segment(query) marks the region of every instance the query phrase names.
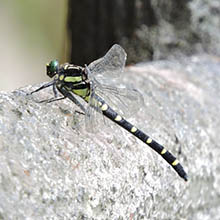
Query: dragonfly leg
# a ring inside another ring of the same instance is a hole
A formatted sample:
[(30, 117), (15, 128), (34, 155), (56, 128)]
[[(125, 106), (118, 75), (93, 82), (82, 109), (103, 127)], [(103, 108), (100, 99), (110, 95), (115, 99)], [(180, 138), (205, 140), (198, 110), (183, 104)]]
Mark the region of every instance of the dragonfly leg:
[(83, 112), (84, 114), (86, 111), (84, 107), (69, 91), (66, 91), (63, 87), (59, 87), (61, 88), (58, 88), (59, 92), (62, 92), (60, 93), (64, 95), (63, 96), (68, 98), (76, 104)]
[(38, 101), (35, 102), (39, 103), (49, 103), (57, 101), (62, 100), (66, 98), (65, 96), (59, 98), (55, 97), (49, 99)]
[(75, 110), (75, 114), (76, 113), (80, 114), (85, 115), (85, 113), (77, 110)]
[(30, 95), (39, 91), (48, 87), (53, 86), (53, 89), (54, 97), (49, 99), (38, 101), (35, 102), (40, 103), (50, 103), (52, 102), (61, 100), (66, 98), (65, 96), (63, 97), (57, 98), (58, 93), (57, 92), (56, 86), (54, 82), (54, 81), (47, 83), (43, 85), (39, 88), (35, 90), (28, 94), (26, 95)]
[(57, 88), (56, 89), (56, 84), (54, 82), (53, 87), (53, 92), (55, 97), (59, 96), (58, 95)]
[(51, 86), (54, 85), (54, 81), (52, 81), (43, 85), (37, 89), (31, 92), (32, 93), (27, 93), (27, 95), (30, 95), (39, 91), (46, 88)]

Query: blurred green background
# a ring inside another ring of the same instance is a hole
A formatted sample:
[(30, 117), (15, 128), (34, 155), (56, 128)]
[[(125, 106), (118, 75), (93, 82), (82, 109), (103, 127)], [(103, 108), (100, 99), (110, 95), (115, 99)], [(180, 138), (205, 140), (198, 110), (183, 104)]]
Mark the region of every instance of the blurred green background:
[(45, 64), (52, 59), (56, 58), (61, 61), (66, 60), (66, 52), (64, 43), (66, 35), (66, 26), (67, 4), (67, 0), (55, 0), (51, 1), (39, 0), (35, 1), (25, 0), (0, 0), (0, 25), (1, 29), (0, 38), (0, 61), (1, 67), (0, 74), (1, 78), (0, 83), (0, 90), (12, 90), (29, 84), (33, 84), (44, 81), (48, 81), (48, 78), (45, 73)]

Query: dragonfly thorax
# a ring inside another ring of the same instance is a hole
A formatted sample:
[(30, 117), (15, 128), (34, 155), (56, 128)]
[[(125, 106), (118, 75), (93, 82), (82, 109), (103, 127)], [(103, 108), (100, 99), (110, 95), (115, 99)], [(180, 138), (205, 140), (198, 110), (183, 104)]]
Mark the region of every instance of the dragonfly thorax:
[(60, 88), (61, 87), (63, 87), (65, 90), (70, 91), (84, 99), (89, 95), (90, 91), (90, 83), (88, 79), (87, 74), (85, 71), (85, 68), (75, 65), (67, 63), (60, 66), (58, 74), (55, 76), (56, 86)]

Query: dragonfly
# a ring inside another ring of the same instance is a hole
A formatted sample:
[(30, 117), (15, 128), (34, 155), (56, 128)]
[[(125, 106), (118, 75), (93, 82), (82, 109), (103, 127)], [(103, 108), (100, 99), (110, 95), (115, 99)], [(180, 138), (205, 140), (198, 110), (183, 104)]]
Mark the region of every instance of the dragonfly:
[[(168, 151), (165, 147), (158, 143), (146, 134), (124, 118), (122, 109), (127, 112), (135, 106), (134, 100), (141, 100), (140, 95), (135, 89), (122, 88), (113, 86), (114, 79), (118, 79), (124, 69), (127, 55), (124, 49), (119, 44), (114, 44), (105, 55), (101, 58), (84, 67), (68, 63), (60, 65), (59, 64), (58, 60), (53, 60), (46, 65), (46, 72), (49, 77), (54, 79), (52, 81), (44, 84), (40, 87), (29, 94), (32, 94), (48, 87), (52, 87), (54, 95), (52, 98), (39, 101), (41, 103), (49, 103), (67, 98), (77, 105), (82, 111), (86, 118), (86, 126), (94, 127), (90, 125), (95, 122), (96, 113), (104, 115), (106, 117), (129, 132), (154, 150), (176, 171), (178, 175), (186, 181), (189, 179), (183, 167), (174, 155)], [(119, 111), (117, 111), (108, 103), (112, 103), (118, 107)], [(87, 107), (81, 102), (87, 103)], [(59, 93), (62, 97), (57, 97)], [(137, 111), (138, 109), (132, 110)]]

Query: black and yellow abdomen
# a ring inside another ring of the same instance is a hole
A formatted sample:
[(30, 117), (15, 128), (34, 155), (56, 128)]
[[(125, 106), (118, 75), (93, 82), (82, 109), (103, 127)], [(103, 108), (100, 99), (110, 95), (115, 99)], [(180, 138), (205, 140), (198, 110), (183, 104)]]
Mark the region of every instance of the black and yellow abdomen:
[(182, 177), (186, 182), (188, 179), (187, 175), (182, 166), (176, 158), (167, 150), (161, 145), (152, 139), (147, 135), (139, 129), (137, 128), (118, 114), (99, 97), (96, 98), (99, 100), (99, 105), (102, 112), (105, 116), (122, 127), (135, 136), (150, 147), (164, 158), (173, 168), (178, 174), (181, 178)]

